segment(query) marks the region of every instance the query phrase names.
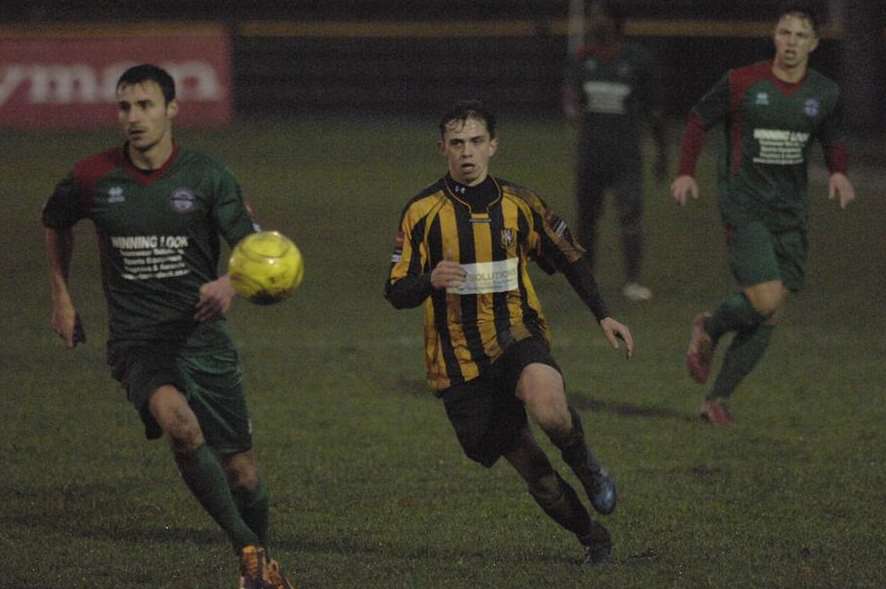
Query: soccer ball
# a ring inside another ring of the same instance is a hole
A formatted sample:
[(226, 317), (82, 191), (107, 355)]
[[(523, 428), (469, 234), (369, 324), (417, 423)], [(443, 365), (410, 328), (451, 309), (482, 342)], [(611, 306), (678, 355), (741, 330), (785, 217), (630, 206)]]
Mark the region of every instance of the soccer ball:
[(228, 270), (233, 288), (243, 298), (260, 305), (268, 305), (277, 303), (289, 297), (302, 281), (304, 272), (302, 255), (296, 245), (288, 238), (277, 231), (261, 231), (247, 236), (234, 246), (229, 261)]

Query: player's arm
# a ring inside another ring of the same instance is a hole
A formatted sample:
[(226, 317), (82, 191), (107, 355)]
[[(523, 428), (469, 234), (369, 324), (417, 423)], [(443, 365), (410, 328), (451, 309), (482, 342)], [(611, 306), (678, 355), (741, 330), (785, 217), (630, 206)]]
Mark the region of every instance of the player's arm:
[(564, 266), (561, 270), (574, 290), (595, 316), (606, 338), (614, 349), (619, 349), (619, 340), (624, 341), (626, 356), (631, 359), (634, 349), (634, 344), (630, 329), (611, 317), (586, 258), (583, 256), (577, 260)]
[(206, 321), (218, 318), (224, 315), (230, 308), (236, 293), (231, 283), (229, 274), (226, 273), (215, 280), (205, 283), (200, 287), (199, 294), (199, 299), (196, 305), (194, 318), (198, 321)]
[(48, 261), (52, 306), (50, 324), (52, 328), (63, 340), (67, 348), (74, 348), (77, 344), (85, 341), (85, 336), (80, 319), (72, 300), (68, 285), (69, 270), (74, 244), (73, 232), (71, 228), (59, 229), (46, 227), (45, 232), (45, 237)]
[(395, 240), (388, 279), (385, 286), (385, 297), (396, 309), (413, 308), (419, 306), (436, 290), (458, 287), (463, 283), (465, 275), (464, 269), (454, 259), (442, 259), (431, 269), (428, 252), (422, 238), (427, 227), (427, 217), (421, 216), (415, 217), (408, 207), (402, 218)]
[(74, 248), (74, 235), (72, 227), (83, 215), (80, 183), (72, 172), (56, 185), (55, 189), (44, 205), (41, 214), (41, 220), (45, 230), (45, 240), (50, 281), (51, 307), (50, 327), (62, 338), (67, 348), (73, 348), (79, 343), (85, 342), (85, 333), (73, 302), (69, 287), (70, 266)]
[(836, 199), (843, 210), (855, 199), (855, 190), (848, 176), (848, 152), (843, 131), (844, 125), (844, 114), (842, 101), (838, 98), (835, 108), (824, 121), (820, 137), (823, 149), (826, 165), (830, 174), (828, 184), (829, 188), (828, 197), (832, 200)]
[(704, 144), (705, 134), (708, 129), (722, 120), (727, 116), (730, 106), (730, 74), (726, 73), (702, 98), (692, 109), (688, 117), (680, 148), (677, 175), (671, 186), (671, 195), (678, 204), (683, 206), (689, 197), (698, 198), (698, 186), (694, 177), (696, 166)]
[(555, 268), (563, 273), (570, 285), (596, 318), (606, 338), (614, 349), (619, 349), (619, 339), (625, 342), (626, 357), (631, 358), (634, 350), (634, 343), (629, 328), (612, 318), (601, 294), (589, 263), (584, 255), (584, 250), (575, 241), (565, 222), (544, 206), (540, 199), (535, 205), (535, 225), (542, 230), (534, 234), (538, 238), (530, 240), (530, 254), (544, 270), (550, 272)]
[[(241, 188), (233, 175), (227, 169), (223, 169), (219, 174), (215, 188), (215, 197), (212, 213), (213, 220), (223, 238), (231, 248), (247, 235), (259, 229), (255, 221), (253, 212), (243, 195)], [(194, 318), (198, 321), (209, 321), (223, 316), (230, 308), (236, 293), (231, 283), (229, 275), (226, 273), (214, 280), (200, 286), (198, 302), (196, 303)]]

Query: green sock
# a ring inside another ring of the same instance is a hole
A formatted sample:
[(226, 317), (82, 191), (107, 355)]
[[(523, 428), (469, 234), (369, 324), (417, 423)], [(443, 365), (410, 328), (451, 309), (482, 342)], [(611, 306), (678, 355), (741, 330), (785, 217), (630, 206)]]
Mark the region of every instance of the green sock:
[(744, 293), (738, 292), (728, 296), (705, 322), (705, 330), (716, 345), (721, 336), (730, 331), (738, 331), (751, 328), (765, 321), (767, 317), (756, 311)]
[(710, 400), (716, 398), (729, 398), (737, 386), (754, 368), (765, 353), (775, 326), (764, 323), (750, 329), (741, 330), (737, 332), (725, 354), (722, 365), (712, 388), (706, 397)]
[(269, 494), (267, 486), (261, 479), (258, 485), (253, 491), (243, 488), (232, 489), (232, 492), (235, 502), (243, 520), (258, 537), (261, 545), (267, 546), (267, 541), (269, 521)]
[(239, 512), (233, 498), (222, 466), (215, 454), (205, 443), (190, 454), (176, 454), (176, 462), (182, 477), (190, 490), (206, 511), (225, 532), (237, 551), (244, 546), (250, 544), (259, 544), (259, 538), (244, 521)]

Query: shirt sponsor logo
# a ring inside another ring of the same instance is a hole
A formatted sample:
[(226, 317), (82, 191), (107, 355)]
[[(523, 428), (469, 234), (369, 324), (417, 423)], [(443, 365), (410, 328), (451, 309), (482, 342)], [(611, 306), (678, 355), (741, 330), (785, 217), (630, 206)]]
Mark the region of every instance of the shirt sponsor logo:
[(447, 287), (447, 293), (465, 295), (487, 294), (512, 291), (518, 289), (518, 258), (514, 257), (507, 260), (460, 265), (467, 274), (463, 283), (460, 287)]
[(190, 273), (184, 254), (189, 242), (188, 235), (136, 235), (134, 236), (111, 236), (109, 240), (120, 256), (122, 265), (119, 269), (120, 276), (126, 280), (140, 280), (172, 278), (185, 275)]
[(811, 134), (806, 132), (772, 129), (754, 129), (754, 137), (758, 143), (758, 154), (752, 160), (756, 163), (774, 165), (796, 165), (804, 162), (804, 150)]
[(196, 204), (196, 199), (194, 194), (189, 188), (178, 188), (172, 192), (169, 198), (169, 201), (173, 209), (178, 212), (183, 213), (189, 212), (195, 208)]
[(107, 202), (110, 204), (115, 203), (119, 203), (125, 201), (125, 198), (123, 194), (123, 188), (119, 186), (114, 186), (109, 189)]
[(805, 101), (804, 108), (804, 112), (807, 116), (811, 118), (815, 117), (819, 113), (820, 107), (820, 103), (818, 99), (814, 98), (810, 98)]
[(391, 262), (395, 264), (401, 261), (402, 255), (403, 245), (405, 240), (404, 231), (398, 231), (394, 241), (394, 251), (391, 258)]
[(586, 110), (590, 112), (608, 114), (623, 114), (626, 112), (625, 101), (632, 91), (631, 87), (623, 83), (615, 82), (593, 81), (587, 81), (583, 85), (586, 101)]

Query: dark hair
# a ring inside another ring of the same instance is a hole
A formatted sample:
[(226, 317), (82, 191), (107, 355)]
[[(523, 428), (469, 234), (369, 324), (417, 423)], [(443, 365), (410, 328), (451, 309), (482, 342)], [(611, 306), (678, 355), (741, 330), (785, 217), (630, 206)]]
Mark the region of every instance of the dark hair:
[(589, 11), (592, 5), (597, 4), (601, 6), (604, 12), (613, 22), (616, 28), (619, 32), (623, 32), (626, 18), (626, 13), (621, 3), (617, 0), (593, 0), (587, 4), (586, 11)]
[(153, 64), (143, 64), (131, 67), (122, 74), (118, 80), (116, 88), (118, 89), (122, 86), (127, 86), (140, 84), (149, 81), (155, 82), (161, 89), (167, 104), (176, 98), (175, 81), (167, 71)]
[(464, 122), (470, 118), (482, 121), (484, 122), (491, 138), (495, 138), (496, 130), (496, 119), (494, 113), (490, 110), (479, 100), (463, 100), (454, 104), (450, 110), (446, 112), (440, 120), (439, 127), (441, 138), (445, 135), (446, 129), (448, 124), (454, 121)]
[(807, 0), (788, 0), (781, 3), (778, 8), (777, 19), (779, 20), (786, 15), (791, 14), (799, 14), (808, 20), (814, 32), (816, 33), (820, 24), (820, 20), (814, 6)]

